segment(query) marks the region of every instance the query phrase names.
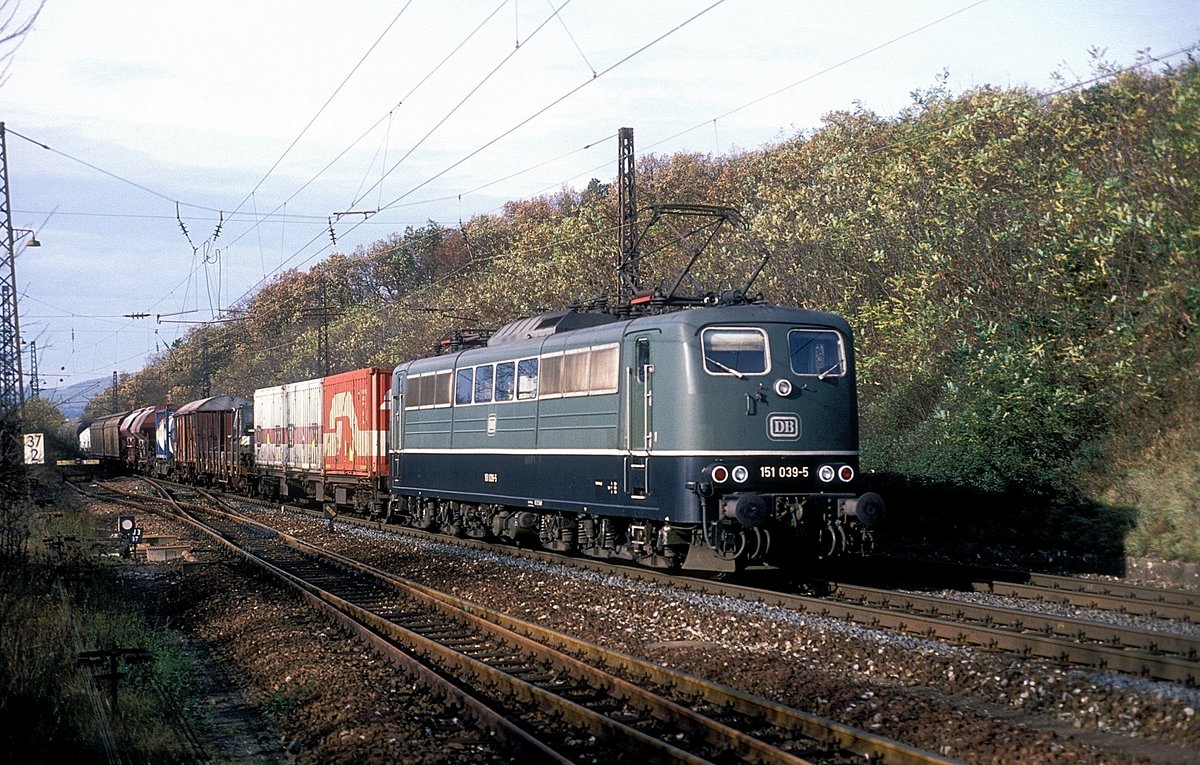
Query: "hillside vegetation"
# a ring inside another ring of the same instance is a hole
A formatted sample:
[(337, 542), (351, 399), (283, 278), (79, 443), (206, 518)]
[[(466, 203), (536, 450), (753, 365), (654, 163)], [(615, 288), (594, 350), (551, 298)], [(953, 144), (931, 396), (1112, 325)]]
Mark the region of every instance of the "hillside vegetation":
[[(771, 302), (833, 311), (847, 317), (857, 332), (864, 468), (889, 499), (893, 534), (939, 543), (966, 538), (1022, 549), (1085, 551), (1112, 562), (1127, 554), (1200, 561), (1200, 344), (1200, 196), (1200, 70), (1193, 61), (1175, 69), (1101, 73), (1095, 84), (1054, 94), (986, 87), (955, 95), (938, 86), (914, 93), (913, 105), (893, 118), (859, 109), (828, 114), (820, 128), (754, 151), (725, 155), (642, 156), (637, 166), (638, 207), (666, 202), (730, 205), (747, 219), (750, 237), (720, 237), (692, 271), (698, 284), (723, 288), (744, 283), (757, 264), (755, 241), (773, 255), (752, 286)], [(118, 381), (121, 407), (167, 401), (179, 404), (213, 393), (251, 394), (256, 387), (319, 376), (317, 313), (327, 311), (331, 371), (387, 365), (424, 355), (448, 329), (496, 328), (512, 318), (616, 292), (616, 186), (593, 180), (589, 187), (507, 204), (499, 214), (476, 217), (453, 229), (429, 222), (350, 253), (336, 253), (307, 272), (286, 272), (237, 307), (237, 320), (194, 330), (146, 369)], [(663, 254), (643, 262), (643, 282), (672, 284), (684, 256)], [(93, 413), (106, 413), (113, 396), (107, 391), (91, 402)]]

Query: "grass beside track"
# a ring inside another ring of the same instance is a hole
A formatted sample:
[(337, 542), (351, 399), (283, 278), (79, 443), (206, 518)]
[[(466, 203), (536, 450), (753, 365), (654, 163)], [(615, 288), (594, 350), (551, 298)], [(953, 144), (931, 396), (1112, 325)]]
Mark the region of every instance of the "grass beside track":
[[(105, 551), (118, 552), (122, 546), (107, 537), (112, 530), (94, 528), (93, 516), (62, 491), (47, 510), (28, 509), (29, 537), (22, 556), (0, 563), (0, 697), (0, 761), (30, 763), (87, 762), (128, 762), (181, 763), (198, 761), (194, 745), (181, 730), (181, 719), (198, 720), (203, 718), (197, 664), (174, 632), (138, 600), (136, 583), (117, 559), (108, 560)], [(136, 648), (146, 660), (118, 658), (115, 708), (107, 658), (91, 668), (79, 659), (82, 652), (109, 651), (121, 652)]]

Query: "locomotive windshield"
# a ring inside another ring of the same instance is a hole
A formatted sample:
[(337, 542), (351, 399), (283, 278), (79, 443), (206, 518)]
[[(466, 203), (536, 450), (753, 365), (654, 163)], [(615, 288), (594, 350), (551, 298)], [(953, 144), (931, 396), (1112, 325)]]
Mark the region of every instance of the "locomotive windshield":
[(843, 376), (846, 372), (841, 336), (832, 330), (793, 330), (788, 333), (791, 370), (798, 375), (816, 375), (820, 380), (832, 376)]
[(701, 336), (705, 370), (711, 374), (731, 374), (735, 376), (765, 374), (769, 368), (767, 350), (767, 338), (764, 330), (753, 328), (720, 327), (704, 329)]

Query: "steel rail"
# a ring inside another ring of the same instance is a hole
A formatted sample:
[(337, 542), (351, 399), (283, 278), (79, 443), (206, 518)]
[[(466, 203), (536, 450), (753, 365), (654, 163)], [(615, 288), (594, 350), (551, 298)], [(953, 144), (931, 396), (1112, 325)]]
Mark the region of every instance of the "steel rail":
[[(948, 764), (957, 761), (775, 703), (596, 646), (483, 607), (469, 601), (437, 591), (280, 532), (279, 538), (297, 550), (334, 561), (342, 568), (382, 580), (433, 607), (448, 608), (476, 629), (499, 632), (502, 640), (534, 654), (542, 661), (568, 665), (572, 672), (585, 676), (608, 693), (626, 702), (656, 707), (655, 715), (669, 715), (671, 725), (707, 740), (722, 751), (733, 753), (745, 762), (804, 762), (754, 737), (646, 690), (644, 685), (648, 680), (680, 697), (697, 700), (726, 713), (735, 712), (800, 737), (826, 743), (876, 762), (901, 765)], [(457, 651), (451, 659), (457, 676), (479, 675), (481, 669)], [(421, 648), (432, 653), (436, 648), (422, 644)], [(543, 706), (552, 703), (551, 699), (539, 698)], [(384, 626), (374, 622), (373, 627), (380, 631)]]
[[(215, 531), (208, 531), (237, 554), (288, 582), (314, 602), (322, 603), (340, 613), (342, 618), (360, 622), (378, 635), (378, 639), (399, 644), (402, 651), (426, 662), (432, 661), (454, 677), (477, 688), (483, 687), (517, 702), (538, 708), (542, 712), (630, 751), (644, 754), (654, 761), (703, 765), (709, 761), (623, 723), (614, 715), (602, 714), (428, 637), (358, 605), (288, 571), (263, 557), (262, 551), (252, 551)], [(624, 703), (641, 703), (671, 716), (666, 722), (706, 738), (709, 745), (735, 752), (749, 762), (774, 762), (804, 765), (809, 762), (676, 705), (663, 705), (642, 689), (571, 659), (577, 671), (593, 677), (603, 677), (598, 688)], [(233, 522), (253, 525), (270, 531), (280, 543), (313, 556), (318, 554), (314, 548), (288, 535), (248, 519), (240, 519)], [(339, 556), (338, 564), (358, 574), (369, 573), (354, 561)], [(199, 526), (207, 525), (193, 517)], [(222, 512), (203, 508), (203, 512)], [(500, 628), (490, 625), (492, 632)]]
[(1015, 569), (913, 559), (891, 556), (874, 556), (867, 561), (894, 576), (899, 572), (932, 587), (952, 581), (954, 587), (1021, 598), (1115, 611), (1134, 615), (1200, 622), (1200, 592), (1180, 589), (1163, 588), (1127, 582), (1048, 574)]
[[(1200, 682), (1200, 663), (1195, 658), (1195, 641), (1158, 632), (1144, 631), (1139, 648), (1120, 648), (1118, 639), (1114, 644), (1080, 643), (1077, 630), (1056, 636), (1053, 626), (1047, 633), (1045, 621), (1040, 632), (1021, 626), (1006, 628), (988, 622), (986, 615), (977, 623), (962, 623), (956, 613), (963, 601), (942, 598), (941, 602), (954, 605), (956, 616), (934, 616), (828, 599), (711, 580), (542, 551), (502, 547), (473, 540), (449, 538), (442, 534), (345, 516), (338, 521), (484, 550), (499, 551), (514, 557), (557, 562), (580, 569), (666, 584), (675, 588), (760, 602), (818, 616), (842, 619), (868, 628), (887, 629), (928, 638), (1048, 660), (1068, 666), (1121, 673), (1193, 686)], [(1174, 646), (1175, 655), (1160, 654), (1163, 646)], [(1039, 619), (1039, 615), (1013, 610), (1026, 618)], [(284, 507), (310, 516), (310, 511), (300, 507)], [(962, 566), (963, 571), (978, 572), (978, 567)], [(825, 582), (829, 588), (844, 585)], [(1072, 620), (1055, 619), (1063, 624)]]
[[(839, 619), (872, 628), (887, 629), (918, 636), (1041, 658), (1100, 671), (1112, 671), (1194, 686), (1200, 678), (1200, 662), (1179, 656), (1153, 654), (1145, 650), (1093, 643), (1080, 643), (1078, 639), (1024, 630), (1019, 624), (1006, 628), (984, 623), (987, 619), (965, 624), (959, 615), (929, 615), (896, 608), (818, 597), (788, 594), (762, 589), (715, 583), (708, 590), (716, 593), (761, 602), (824, 617)], [(942, 604), (957, 608), (962, 602), (940, 599)], [(1038, 615), (1007, 609), (1023, 617), (1033, 618)], [(992, 609), (997, 614), (1005, 609)]]
[(1069, 617), (1042, 614), (1009, 607), (975, 603), (933, 595), (860, 586), (839, 582), (830, 583), (829, 593), (844, 599), (887, 608), (898, 608), (906, 611), (950, 618), (975, 624), (1005, 627), (1015, 630), (1133, 649), (1152, 654), (1170, 655), (1194, 661), (1200, 656), (1200, 639), (1187, 636), (1097, 622)]
[[(559, 754), (469, 693), (372, 629), (372, 619), (356, 618), (354, 606), (327, 594), (251, 552), (196, 518), (158, 482), (147, 481), (164, 492), (163, 500), (176, 508), (176, 517), (211, 539), (221, 547), (273, 576), (296, 591), (306, 603), (329, 616), (336, 623), (392, 662), (430, 691), (433, 697), (461, 711), (462, 715), (476, 724), (479, 729), (525, 753), (534, 762), (556, 765), (572, 765), (573, 761)], [(246, 519), (246, 523), (254, 526), (264, 538), (276, 537), (279, 533), (262, 524)], [(144, 497), (148, 501), (160, 501), (159, 497)]]
[(1028, 583), (1013, 582), (998, 580), (979, 580), (972, 583), (972, 590), (1003, 596), (1119, 612), (1133, 615), (1200, 623), (1200, 603), (1190, 601), (1191, 593), (1126, 584), (1116, 585), (1068, 577), (1031, 574)]

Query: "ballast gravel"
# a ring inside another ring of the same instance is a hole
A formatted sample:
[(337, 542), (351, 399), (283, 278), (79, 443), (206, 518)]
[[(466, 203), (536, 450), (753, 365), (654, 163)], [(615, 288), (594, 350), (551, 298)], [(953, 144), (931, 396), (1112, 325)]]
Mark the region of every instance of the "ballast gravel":
[[(291, 534), (498, 611), (844, 723), (969, 763), (1189, 763), (1200, 761), (1200, 690), (1115, 674), (1066, 669), (1042, 661), (951, 645), (747, 602), (529, 560), (339, 522), (333, 525), (297, 514), (246, 507), (246, 511)], [(249, 695), (263, 705), (284, 697), (294, 702), (294, 714), (280, 725), (281, 762), (504, 762), (507, 755), (453, 722), (451, 712), (420, 709), (420, 692), (388, 666), (280, 596), (238, 579), (225, 565), (171, 573), (173, 591), (191, 593), (185, 626), (216, 647), (214, 658), (241, 668)], [(440, 744), (422, 748), (414, 739), (435, 734), (434, 720), (447, 727)], [(169, 525), (177, 522), (147, 517), (143, 525)], [(1172, 623), (1152, 628), (1190, 629)]]

